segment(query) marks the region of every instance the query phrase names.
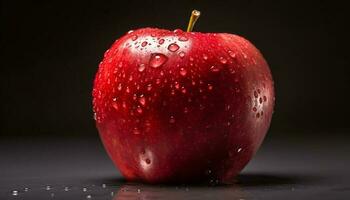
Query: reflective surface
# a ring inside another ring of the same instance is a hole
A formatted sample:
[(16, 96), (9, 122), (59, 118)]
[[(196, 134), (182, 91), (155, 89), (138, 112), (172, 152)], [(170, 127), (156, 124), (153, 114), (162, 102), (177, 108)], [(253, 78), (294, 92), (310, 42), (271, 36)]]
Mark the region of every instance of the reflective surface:
[(347, 166), (350, 164), (347, 152), (350, 152), (345, 140), (328, 139), (324, 140), (320, 137), (316, 142), (307, 137), (302, 140), (290, 138), (268, 138), (262, 149), (244, 171), (237, 178), (235, 182), (230, 185), (213, 185), (216, 183), (206, 183), (191, 185), (182, 184), (178, 185), (151, 185), (125, 182), (118, 174), (109, 160), (97, 138), (83, 139), (32, 140), (22, 139), (20, 143), (10, 139), (1, 141), (0, 152), (1, 159), (0, 170), (0, 199), (112, 199), (116, 200), (133, 199), (226, 199), (234, 200), (247, 199), (308, 199), (312, 198), (325, 199), (350, 199), (350, 174)]

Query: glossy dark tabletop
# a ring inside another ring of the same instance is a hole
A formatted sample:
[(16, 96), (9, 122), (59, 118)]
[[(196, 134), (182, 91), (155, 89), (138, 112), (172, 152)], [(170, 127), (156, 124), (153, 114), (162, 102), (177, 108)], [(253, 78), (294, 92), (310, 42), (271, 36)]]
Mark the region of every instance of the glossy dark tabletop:
[(349, 170), (350, 160), (350, 148), (348, 142), (349, 137), (345, 138), (333, 138), (323, 132), (318, 139), (299, 136), (294, 138), (289, 134), (288, 138), (277, 138), (272, 134), (267, 137), (263, 145), (255, 157), (238, 177), (235, 184), (220, 186), (213, 186), (209, 184), (189, 185), (150, 185), (135, 183), (129, 183), (123, 180), (107, 156), (97, 136), (93, 138), (78, 139), (66, 138), (59, 138), (41, 139), (37, 138), (3, 139), (0, 143), (0, 199), (33, 199), (37, 200), (46, 199), (116, 199), (120, 200), (129, 199), (234, 199), (333, 199), (350, 199), (350, 174)]

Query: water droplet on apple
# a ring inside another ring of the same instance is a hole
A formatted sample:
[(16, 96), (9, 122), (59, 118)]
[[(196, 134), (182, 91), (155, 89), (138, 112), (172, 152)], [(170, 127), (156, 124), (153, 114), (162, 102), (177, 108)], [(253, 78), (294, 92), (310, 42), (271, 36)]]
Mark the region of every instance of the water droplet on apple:
[(181, 88), (181, 92), (185, 94), (186, 93), (186, 89), (187, 88), (183, 87)]
[(147, 87), (147, 91), (151, 91), (152, 89), (152, 84), (148, 84)]
[(174, 86), (177, 90), (178, 89), (180, 88), (180, 84), (177, 82), (175, 82)]
[(180, 75), (185, 76), (186, 76), (187, 72), (187, 70), (183, 68), (180, 68)]
[(261, 105), (263, 101), (261, 97), (259, 98), (259, 102)]
[(112, 103), (112, 107), (116, 110), (120, 109), (119, 108), (118, 103), (114, 101)]
[(257, 113), (256, 116), (258, 119), (260, 117), (260, 113)]
[(254, 97), (257, 98), (258, 98), (258, 94), (257, 91), (254, 91)]
[(153, 53), (150, 58), (149, 65), (154, 68), (157, 68), (163, 65), (168, 59), (168, 57), (163, 54), (159, 53)]
[(181, 36), (177, 39), (180, 41), (187, 41), (188, 39), (188, 38), (184, 36)]
[(254, 106), (252, 110), (255, 112), (257, 111), (257, 108), (255, 107)]
[(138, 70), (139, 72), (143, 72), (145, 68), (145, 64), (141, 63), (140, 65), (139, 63)]
[(214, 87), (210, 84), (208, 84), (208, 90), (212, 90), (213, 88)]
[(188, 113), (188, 108), (186, 106), (184, 109), (184, 113)]
[(228, 53), (231, 58), (235, 58), (236, 57), (236, 53), (232, 52), (234, 51), (229, 50)]
[(129, 30), (127, 33), (129, 34), (135, 31), (132, 30)]
[(145, 159), (146, 164), (151, 164), (151, 160), (148, 158)]
[(179, 46), (175, 43), (173, 43), (168, 46), (168, 50), (172, 52), (176, 52), (179, 48)]
[(226, 64), (227, 62), (227, 61), (224, 57), (220, 57), (220, 61), (222, 64)]
[(122, 89), (122, 84), (120, 82), (117, 87), (117, 88), (120, 92)]
[(143, 111), (141, 107), (139, 105), (136, 110), (139, 114), (142, 114)]
[(179, 54), (179, 55), (182, 59), (185, 55), (185, 54), (182, 50)]
[(172, 116), (170, 116), (169, 123), (175, 123), (175, 118)]
[(141, 43), (141, 46), (144, 47), (148, 44), (147, 41), (145, 41)]
[(133, 130), (133, 134), (137, 135), (140, 134), (140, 130), (139, 132), (138, 128), (135, 127)]
[(242, 148), (238, 148), (237, 151), (238, 153), (242, 151)]
[(142, 94), (139, 99), (139, 103), (143, 106), (146, 104), (146, 100), (144, 96)]
[(203, 54), (203, 59), (206, 60), (208, 59), (208, 56), (205, 54)]
[(165, 40), (164, 39), (160, 39), (159, 42), (159, 44), (163, 44)]
[(263, 101), (266, 102), (267, 101), (267, 97), (265, 96), (263, 96)]
[(180, 29), (176, 29), (172, 32), (177, 33), (181, 33), (184, 32)]
[(132, 41), (134, 41), (139, 37), (137, 35), (133, 35), (132, 37)]
[(213, 65), (213, 66), (210, 67), (210, 70), (213, 72), (218, 72), (221, 70), (219, 68)]

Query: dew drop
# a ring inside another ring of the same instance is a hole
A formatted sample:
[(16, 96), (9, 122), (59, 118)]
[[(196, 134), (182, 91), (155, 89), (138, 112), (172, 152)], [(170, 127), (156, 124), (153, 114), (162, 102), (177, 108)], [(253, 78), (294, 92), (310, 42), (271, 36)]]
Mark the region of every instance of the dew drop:
[(208, 90), (212, 90), (213, 88), (214, 87), (210, 84), (208, 84)]
[(140, 134), (140, 130), (139, 132), (138, 128), (135, 127), (133, 130), (133, 134), (138, 135)]
[(254, 92), (254, 97), (257, 98), (258, 98), (258, 94), (255, 90)]
[(213, 65), (213, 66), (210, 67), (210, 70), (213, 72), (219, 72), (220, 70), (220, 69)]
[(179, 89), (180, 88), (180, 84), (177, 82), (175, 82), (175, 85), (174, 85), (176, 89)]
[(259, 100), (260, 105), (263, 101), (261, 97), (260, 96)]
[(175, 123), (175, 119), (172, 115), (169, 120), (169, 123)]
[(145, 159), (146, 164), (150, 164), (151, 162), (152, 161), (148, 158)]
[(163, 44), (165, 40), (164, 39), (160, 39), (159, 42), (159, 44)]
[(173, 43), (168, 46), (168, 50), (172, 52), (176, 52), (179, 48), (179, 46), (175, 43)]
[(29, 189), (30, 188), (26, 187), (24, 189), (25, 192), (29, 191)]
[(141, 43), (141, 46), (144, 47), (148, 44), (147, 41), (145, 41)]
[(132, 41), (134, 41), (139, 37), (137, 35), (133, 35), (132, 37)]
[(13, 190), (12, 193), (13, 196), (18, 196), (18, 191), (17, 190)]
[(185, 76), (187, 74), (187, 70), (183, 68), (181, 68), (180, 71), (180, 75)]
[(142, 95), (141, 97), (140, 95), (139, 102), (143, 107), (146, 103), (146, 100), (144, 96)]
[(139, 114), (142, 114), (143, 111), (141, 107), (139, 105), (136, 110)]
[(227, 62), (227, 61), (224, 57), (220, 57), (220, 61), (222, 64), (226, 64)]
[(152, 89), (152, 84), (148, 84), (147, 87), (147, 91), (151, 91)]
[(266, 102), (267, 101), (267, 97), (265, 96), (263, 96), (263, 101)]
[(184, 109), (184, 113), (188, 113), (188, 108), (186, 106)]
[(181, 33), (184, 32), (180, 29), (176, 29), (172, 32), (177, 33)]
[(242, 148), (238, 148), (237, 153), (238, 151), (238, 153), (242, 151)]
[(163, 65), (168, 59), (168, 57), (163, 54), (159, 53), (153, 53), (150, 58), (149, 63), (150, 66), (154, 68), (157, 68)]
[(156, 79), (156, 84), (160, 84), (161, 80), (160, 79)]
[(141, 63), (142, 64), (139, 64), (138, 70), (139, 72), (143, 72), (145, 68), (145, 64)]
[(117, 87), (117, 88), (120, 92), (122, 89), (122, 84), (120, 82)]
[(252, 110), (255, 112), (257, 111), (257, 108), (255, 107), (254, 106)]
[(185, 94), (187, 92), (186, 89), (187, 88), (182, 87), (181, 92)]
[(208, 56), (205, 54), (203, 54), (203, 59), (206, 60), (208, 59)]
[(135, 31), (132, 30), (129, 30), (127, 33), (129, 34)]
[(177, 39), (180, 41), (187, 41), (188, 39), (188, 38), (184, 36), (181, 36)]
[(51, 190), (51, 186), (47, 185), (45, 189), (47, 190)]
[(88, 189), (84, 187), (82, 190), (84, 191), (82, 192), (86, 192), (87, 190)]
[(236, 54), (232, 51), (229, 50), (228, 53), (231, 58), (235, 58), (236, 56)]
[(182, 50), (179, 54), (179, 55), (182, 59), (185, 55), (185, 54)]

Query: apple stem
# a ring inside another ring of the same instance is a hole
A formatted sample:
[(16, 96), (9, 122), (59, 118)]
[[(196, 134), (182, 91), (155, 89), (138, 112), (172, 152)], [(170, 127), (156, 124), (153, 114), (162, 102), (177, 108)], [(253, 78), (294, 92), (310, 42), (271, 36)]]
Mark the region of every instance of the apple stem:
[(196, 10), (193, 10), (191, 14), (191, 16), (188, 24), (187, 31), (187, 32), (191, 32), (192, 31), (195, 24), (200, 15), (200, 11)]

